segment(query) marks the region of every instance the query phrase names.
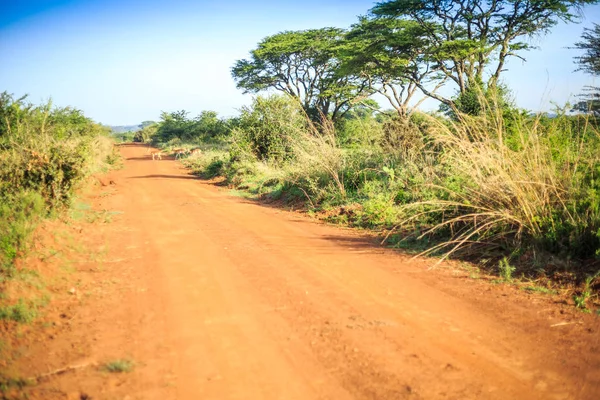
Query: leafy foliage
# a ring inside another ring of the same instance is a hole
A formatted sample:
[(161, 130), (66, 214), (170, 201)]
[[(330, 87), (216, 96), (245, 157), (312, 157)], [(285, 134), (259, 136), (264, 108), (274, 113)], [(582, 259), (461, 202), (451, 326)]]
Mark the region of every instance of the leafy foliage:
[(361, 17), (358, 24), (355, 24), (347, 35), (342, 50), (342, 69), (345, 73), (367, 79), (370, 91), (383, 95), (397, 112), (400, 118), (406, 119), (413, 110), (417, 108), (424, 98), (414, 104), (410, 105), (418, 89), (417, 82), (425, 83), (435, 73), (437, 69), (423, 68), (424, 62), (422, 49), (427, 47), (426, 31), (422, 25), (415, 21), (390, 18), (373, 18)]
[(347, 112), (355, 99), (361, 95), (366, 88), (365, 82), (342, 73), (340, 69), (339, 52), (341, 42), (343, 38), (343, 30), (335, 28), (325, 28), (300, 31), (287, 31), (264, 38), (252, 52), (250, 59), (238, 60), (232, 68), (232, 75), (238, 86), (246, 92), (255, 93), (269, 89), (275, 89), (298, 99), (305, 111), (314, 121), (319, 121), (322, 116), (328, 116), (335, 121)]
[(286, 96), (273, 96), (267, 97), (256, 97), (251, 106), (242, 108), (238, 123), (232, 134), (233, 143), (231, 151), (233, 160), (242, 160), (249, 156), (260, 160), (278, 163), (289, 159), (293, 156), (292, 147), (294, 141), (306, 126), (305, 114), (299, 104), (293, 99)]
[[(466, 93), (469, 89), (484, 83), (491, 88), (497, 85), (507, 60), (511, 57), (522, 58), (522, 53), (533, 47), (525, 40), (535, 35), (546, 33), (560, 20), (567, 22), (574, 22), (581, 7), (586, 4), (595, 4), (598, 0), (580, 0), (524, 1), (504, 0), (500, 1), (466, 0), (455, 1), (445, 0), (392, 0), (379, 3), (371, 10), (371, 16), (385, 20), (396, 19), (409, 22), (414, 21), (420, 26), (418, 50), (421, 54), (422, 69), (429, 71), (439, 71), (438, 81), (449, 80), (457, 86), (460, 94)], [(432, 91), (418, 75), (408, 78), (427, 95), (454, 109), (455, 104), (453, 100)], [(484, 75), (488, 70), (491, 74), (486, 82)]]
[(188, 112), (184, 110), (168, 113), (164, 111), (161, 115), (161, 120), (159, 124), (146, 127), (145, 129), (149, 130), (149, 134), (145, 141), (151, 138), (156, 141), (165, 143), (175, 139), (186, 141), (190, 141), (215, 138), (221, 138), (229, 134), (231, 127), (230, 122), (218, 118), (218, 114), (213, 111), (204, 111), (194, 119), (188, 118)]
[[(37, 106), (26, 102), (26, 97), (17, 98), (5, 92), (0, 95), (0, 182), (0, 290), (15, 271), (14, 260), (26, 250), (31, 234), (40, 220), (56, 210), (69, 205), (75, 188), (90, 174), (115, 162), (112, 142), (107, 138), (108, 130), (85, 117), (82, 112), (70, 107), (54, 109), (50, 103)], [(34, 318), (22, 302), (2, 308), (0, 317), (22, 321)]]
[(593, 75), (600, 75), (600, 24), (594, 23), (592, 28), (585, 28), (581, 38), (582, 41), (575, 43), (575, 48), (584, 51), (584, 54), (575, 58), (580, 70)]

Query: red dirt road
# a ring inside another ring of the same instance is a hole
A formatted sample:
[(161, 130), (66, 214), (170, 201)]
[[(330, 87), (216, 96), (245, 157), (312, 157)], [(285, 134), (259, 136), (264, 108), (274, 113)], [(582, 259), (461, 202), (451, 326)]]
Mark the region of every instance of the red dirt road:
[[(152, 161), (141, 146), (122, 147), (126, 168), (110, 175), (116, 187), (113, 195), (96, 197), (95, 207), (124, 212), (90, 233), (102, 238), (96, 245), (104, 251), (101, 271), (80, 283), (90, 294), (88, 300), (69, 307), (74, 321), (52, 341), (42, 341), (26, 357), (34, 375), (66, 365), (91, 365), (126, 356), (136, 362), (133, 373), (110, 374), (85, 366), (51, 378), (29, 391), (31, 398), (157, 399), (591, 399), (600, 399), (600, 318), (580, 313), (540, 295), (528, 295), (511, 288), (471, 279), (449, 267), (429, 271), (432, 261), (418, 260), (379, 247), (356, 232), (316, 223), (296, 214), (262, 206), (230, 195), (227, 191), (192, 177), (173, 160)], [(47, 354), (43, 363), (34, 362), (44, 350)]]

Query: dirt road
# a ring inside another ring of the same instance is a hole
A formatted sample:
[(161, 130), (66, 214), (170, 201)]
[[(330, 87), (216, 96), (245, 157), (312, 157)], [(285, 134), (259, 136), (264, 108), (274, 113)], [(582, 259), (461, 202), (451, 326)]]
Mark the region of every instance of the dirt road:
[(50, 344), (44, 342), (31, 352), (51, 351), (35, 373), (80, 361), (91, 364), (124, 356), (135, 360), (136, 370), (127, 374), (106, 374), (94, 368), (78, 368), (50, 379), (32, 392), (33, 398), (162, 399), (600, 399), (600, 373), (599, 318), (584, 315), (555, 304), (544, 295), (527, 295), (511, 288), (467, 278), (465, 273), (447, 269), (427, 270), (432, 261), (418, 260), (381, 248), (355, 232), (313, 222), (302, 216), (252, 203), (188, 175), (178, 162), (170, 160), (152, 161), (141, 146), (122, 147), (126, 168), (111, 175), (115, 190), (111, 195), (97, 197), (97, 207), (123, 212), (93, 234), (102, 235), (103, 268), (86, 283), (91, 300), (71, 308), (75, 315), (69, 329)]

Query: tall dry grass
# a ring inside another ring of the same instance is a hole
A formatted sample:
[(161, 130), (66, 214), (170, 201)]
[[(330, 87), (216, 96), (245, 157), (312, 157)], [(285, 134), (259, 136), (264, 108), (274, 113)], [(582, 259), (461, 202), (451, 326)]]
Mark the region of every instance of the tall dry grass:
[[(600, 163), (600, 138), (597, 130), (584, 118), (561, 116), (554, 120), (518, 115), (508, 118), (497, 108), (477, 117), (462, 115), (455, 121), (432, 119), (429, 133), (437, 149), (441, 149), (439, 157), (440, 168), (435, 180), (423, 186), (446, 194), (437, 198), (405, 205), (410, 216), (400, 223), (405, 225), (433, 214), (435, 222), (422, 235), (431, 235), (443, 230), (449, 239), (429, 250), (445, 249), (447, 255), (476, 243), (497, 246), (507, 249), (520, 249), (525, 243), (538, 245), (545, 249), (571, 257), (591, 257), (597, 251), (600, 232), (600, 211), (598, 205), (599, 187), (597, 183)], [(448, 185), (449, 177), (460, 177), (461, 185)]]
[[(287, 178), (294, 184), (309, 183), (311, 191), (316, 194), (324, 181), (330, 182), (327, 189), (334, 191), (341, 200), (346, 199), (347, 194), (342, 174), (344, 169), (345, 161), (342, 150), (339, 145), (333, 123), (322, 115), (321, 124), (317, 126), (307, 118), (307, 129), (298, 130), (292, 141), (293, 160), (287, 168)], [(308, 198), (314, 204), (309, 193), (304, 191)]]

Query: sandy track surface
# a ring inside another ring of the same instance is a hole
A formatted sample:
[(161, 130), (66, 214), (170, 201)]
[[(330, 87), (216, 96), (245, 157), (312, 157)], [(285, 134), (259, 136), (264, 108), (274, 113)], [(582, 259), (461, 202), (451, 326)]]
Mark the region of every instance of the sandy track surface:
[[(134, 371), (127, 374), (106, 374), (95, 368), (80, 368), (49, 378), (30, 391), (32, 398), (153, 399), (558, 399), (600, 399), (600, 355), (598, 318), (574, 312), (545, 298), (470, 279), (447, 268), (430, 271), (431, 261), (419, 260), (380, 247), (356, 232), (317, 223), (299, 215), (252, 203), (188, 175), (181, 165), (171, 160), (152, 161), (141, 146), (124, 146), (125, 168), (112, 174), (116, 193), (96, 200), (102, 208), (124, 212), (94, 233), (105, 250), (101, 281), (91, 273), (87, 286), (103, 288), (105, 294), (70, 309), (78, 315), (60, 337), (32, 346), (27, 359), (34, 375), (61, 365), (92, 364), (126, 355), (137, 363)], [(35, 361), (45, 352), (44, 363)], [(112, 279), (113, 285), (100, 285)]]

